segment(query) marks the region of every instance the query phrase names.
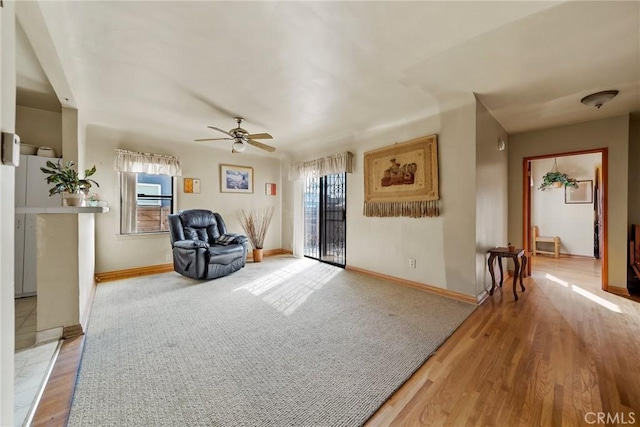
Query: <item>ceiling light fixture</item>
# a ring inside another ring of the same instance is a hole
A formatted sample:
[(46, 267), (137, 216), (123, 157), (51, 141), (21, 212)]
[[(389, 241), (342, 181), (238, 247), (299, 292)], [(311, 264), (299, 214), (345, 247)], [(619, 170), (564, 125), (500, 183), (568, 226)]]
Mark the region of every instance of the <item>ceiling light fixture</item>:
[(586, 105), (595, 107), (599, 109), (603, 104), (609, 101), (615, 97), (619, 92), (618, 90), (606, 90), (608, 91), (603, 91), (591, 94), (581, 99), (581, 102)]
[(237, 152), (241, 152), (245, 151), (246, 147), (242, 141), (241, 140), (237, 140), (233, 143), (232, 148)]

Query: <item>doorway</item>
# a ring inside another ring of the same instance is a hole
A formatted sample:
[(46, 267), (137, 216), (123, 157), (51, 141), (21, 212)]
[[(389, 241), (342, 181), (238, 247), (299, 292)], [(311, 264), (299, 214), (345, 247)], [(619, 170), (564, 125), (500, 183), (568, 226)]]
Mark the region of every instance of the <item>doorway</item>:
[(346, 173), (338, 173), (315, 178), (308, 178), (305, 183), (304, 194), (304, 256), (341, 267), (346, 266)]
[[(557, 262), (571, 258), (590, 258), (597, 263), (600, 271), (600, 289), (608, 291), (607, 202), (607, 175), (608, 153), (606, 148), (573, 152), (560, 153), (523, 158), (523, 239), (525, 250), (531, 254), (533, 250), (534, 226), (538, 227), (537, 231), (540, 235), (560, 238), (561, 255)], [(573, 193), (574, 189), (569, 187), (539, 191), (541, 178), (540, 169), (536, 171), (535, 163), (550, 163), (544, 167), (551, 169), (551, 164), (578, 180), (579, 192)], [(544, 209), (567, 223), (562, 227), (555, 226), (540, 227), (541, 218), (540, 209)], [(561, 200), (554, 210), (549, 197), (542, 199), (540, 194), (556, 192), (554, 197)], [(578, 237), (575, 230), (579, 221), (583, 224)], [(531, 276), (532, 262), (527, 265), (527, 273)], [(584, 159), (599, 158), (595, 164)], [(537, 213), (531, 212), (537, 208)]]

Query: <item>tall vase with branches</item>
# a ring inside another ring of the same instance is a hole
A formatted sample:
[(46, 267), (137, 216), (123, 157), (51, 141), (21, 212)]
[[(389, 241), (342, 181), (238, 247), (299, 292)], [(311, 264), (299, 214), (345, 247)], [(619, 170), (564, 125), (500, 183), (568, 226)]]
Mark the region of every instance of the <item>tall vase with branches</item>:
[(254, 262), (259, 262), (262, 260), (263, 254), (264, 241), (275, 210), (274, 207), (266, 207), (264, 208), (252, 209), (248, 211), (242, 210), (238, 218), (239, 221), (243, 229), (254, 249), (253, 252), (253, 258)]

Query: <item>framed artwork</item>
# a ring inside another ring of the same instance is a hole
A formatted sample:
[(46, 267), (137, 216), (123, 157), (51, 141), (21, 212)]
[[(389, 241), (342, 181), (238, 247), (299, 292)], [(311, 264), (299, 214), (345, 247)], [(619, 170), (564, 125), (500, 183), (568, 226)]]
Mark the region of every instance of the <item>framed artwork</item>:
[(578, 183), (578, 188), (565, 187), (565, 204), (588, 204), (593, 203), (593, 180), (581, 180), (576, 183)]
[(200, 193), (200, 179), (194, 178), (184, 178), (184, 193)]
[(277, 191), (275, 183), (266, 183), (265, 186), (265, 194), (268, 195), (275, 196)]
[(364, 209), (365, 216), (374, 217), (397, 217), (404, 216), (417, 218), (439, 216), (439, 209), (437, 135), (431, 135), (364, 153), (365, 204)]
[(254, 193), (253, 186), (253, 168), (251, 167), (232, 165), (220, 164), (220, 174), (221, 192), (236, 193)]

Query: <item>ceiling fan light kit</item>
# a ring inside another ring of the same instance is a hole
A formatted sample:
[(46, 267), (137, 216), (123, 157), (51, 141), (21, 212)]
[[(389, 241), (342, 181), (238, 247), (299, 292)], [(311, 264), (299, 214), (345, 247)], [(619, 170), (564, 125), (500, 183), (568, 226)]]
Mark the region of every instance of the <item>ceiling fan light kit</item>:
[(603, 106), (602, 105), (614, 98), (619, 92), (618, 90), (607, 90), (588, 95), (581, 99), (581, 102), (586, 105), (595, 107), (599, 109)]
[(236, 152), (239, 153), (244, 152), (246, 147), (242, 141), (237, 140), (233, 143), (232, 148), (232, 152)]
[(194, 141), (201, 142), (206, 141), (229, 140), (234, 141), (232, 145), (232, 153), (240, 153), (246, 150), (246, 144), (251, 145), (269, 152), (275, 151), (275, 147), (256, 141), (256, 139), (274, 139), (269, 133), (250, 134), (240, 126), (243, 120), (243, 117), (235, 117), (238, 126), (228, 132), (222, 129), (212, 126), (207, 126), (209, 128), (225, 134), (229, 137), (221, 138), (213, 138), (197, 139)]

